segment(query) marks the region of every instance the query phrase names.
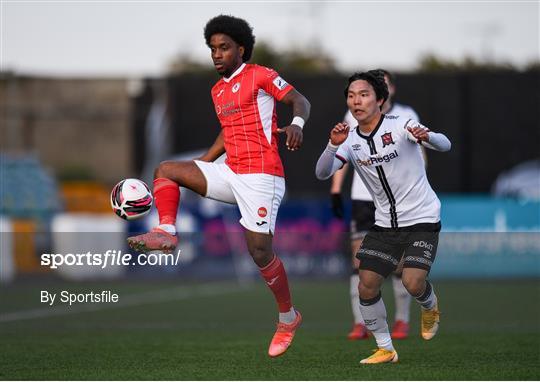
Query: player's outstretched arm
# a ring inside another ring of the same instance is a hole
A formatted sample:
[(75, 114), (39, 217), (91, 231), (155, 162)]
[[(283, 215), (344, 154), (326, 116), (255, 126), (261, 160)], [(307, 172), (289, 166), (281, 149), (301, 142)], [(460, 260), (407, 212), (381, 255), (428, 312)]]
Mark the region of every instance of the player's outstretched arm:
[(225, 153), (225, 150), (223, 136), (223, 132), (220, 132), (212, 146), (210, 147), (206, 153), (199, 158), (198, 159), (202, 161), (208, 162), (212, 162), (216, 160), (218, 158)]
[(445, 152), (450, 150), (451, 146), (451, 142), (445, 135), (441, 133), (437, 133), (433, 132), (426, 128), (422, 126), (415, 126), (413, 127), (407, 127), (408, 133), (408, 139), (412, 141), (420, 144), (425, 147), (429, 148), (433, 150)]
[(292, 151), (299, 149), (302, 144), (303, 138), (302, 128), (306, 121), (308, 120), (311, 106), (308, 100), (300, 93), (294, 89), (292, 89), (282, 98), (281, 102), (292, 106), (294, 118), (290, 125), (279, 129), (278, 132), (287, 134), (286, 144), (287, 148)]

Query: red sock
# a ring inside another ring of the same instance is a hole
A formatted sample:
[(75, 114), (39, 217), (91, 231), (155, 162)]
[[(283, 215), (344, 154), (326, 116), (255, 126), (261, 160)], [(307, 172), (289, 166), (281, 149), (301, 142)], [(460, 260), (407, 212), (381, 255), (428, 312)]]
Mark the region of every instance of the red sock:
[(180, 192), (178, 184), (166, 178), (158, 178), (154, 180), (154, 189), (153, 193), (156, 207), (158, 211), (160, 224), (175, 224), (180, 197)]
[(270, 263), (264, 267), (259, 269), (268, 286), (272, 290), (279, 308), (279, 313), (285, 313), (290, 311), (292, 307), (290, 292), (286, 272), (282, 263), (278, 257), (275, 254), (274, 257)]

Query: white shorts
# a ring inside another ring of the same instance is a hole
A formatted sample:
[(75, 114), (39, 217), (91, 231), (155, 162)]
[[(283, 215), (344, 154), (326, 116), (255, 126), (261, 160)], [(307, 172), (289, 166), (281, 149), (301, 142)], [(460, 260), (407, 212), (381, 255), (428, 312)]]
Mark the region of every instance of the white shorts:
[(285, 183), (284, 178), (267, 174), (236, 174), (224, 163), (206, 162), (195, 160), (195, 164), (200, 168), (207, 181), (207, 198), (238, 205), (242, 217), (240, 222), (247, 230), (260, 233), (273, 234), (279, 207), (285, 192)]

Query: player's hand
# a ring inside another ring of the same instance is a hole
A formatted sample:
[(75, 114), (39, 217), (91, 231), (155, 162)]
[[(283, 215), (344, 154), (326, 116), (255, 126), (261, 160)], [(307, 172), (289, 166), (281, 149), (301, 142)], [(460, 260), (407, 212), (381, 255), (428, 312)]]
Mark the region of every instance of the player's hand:
[(424, 127), (418, 126), (414, 126), (416, 127), (407, 127), (407, 129), (418, 142), (425, 141), (425, 142), (429, 142), (429, 132), (430, 130)]
[(343, 201), (342, 197), (340, 193), (332, 193), (331, 196), (331, 206), (334, 216), (340, 219), (343, 219), (344, 215), (344, 208)]
[(277, 128), (278, 133), (286, 133), (287, 138), (286, 143), (287, 148), (292, 151), (298, 150), (302, 144), (303, 140), (303, 132), (301, 127), (297, 125), (292, 124), (283, 128)]
[(347, 123), (339, 123), (335, 125), (335, 126), (331, 131), (330, 136), (330, 140), (333, 145), (341, 145), (347, 138), (349, 134), (349, 130), (350, 128)]

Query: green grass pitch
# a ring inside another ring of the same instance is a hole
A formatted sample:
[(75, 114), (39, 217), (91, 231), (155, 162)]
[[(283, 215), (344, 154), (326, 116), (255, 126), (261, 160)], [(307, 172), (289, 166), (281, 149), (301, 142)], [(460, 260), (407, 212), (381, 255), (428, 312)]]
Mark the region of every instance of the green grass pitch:
[[(400, 358), (397, 364), (359, 365), (358, 361), (371, 353), (375, 346), (374, 339), (352, 342), (345, 339), (351, 323), (347, 280), (310, 282), (291, 280), (294, 304), (303, 313), (304, 321), (290, 350), (281, 358), (271, 359), (265, 353), (275, 327), (276, 312), (271, 294), (261, 281), (243, 288), (234, 283), (214, 284), (192, 284), (179, 281), (125, 282), (107, 285), (90, 283), (71, 285), (49, 282), (1, 287), (0, 322), (0, 379), (22, 380), (349, 380), (540, 380), (540, 284), (539, 280), (503, 281), (433, 281), (439, 297), (442, 319), (439, 334), (429, 342), (419, 337), (419, 307), (412, 303), (412, 334), (409, 339), (394, 342)], [(103, 309), (46, 315), (50, 309), (39, 305), (39, 290), (59, 291), (63, 289), (87, 291), (109, 288), (120, 293), (122, 305)], [(389, 316), (393, 314), (392, 286), (387, 282), (383, 292)], [(30, 310), (35, 311), (36, 318), (16, 319), (18, 312)]]

